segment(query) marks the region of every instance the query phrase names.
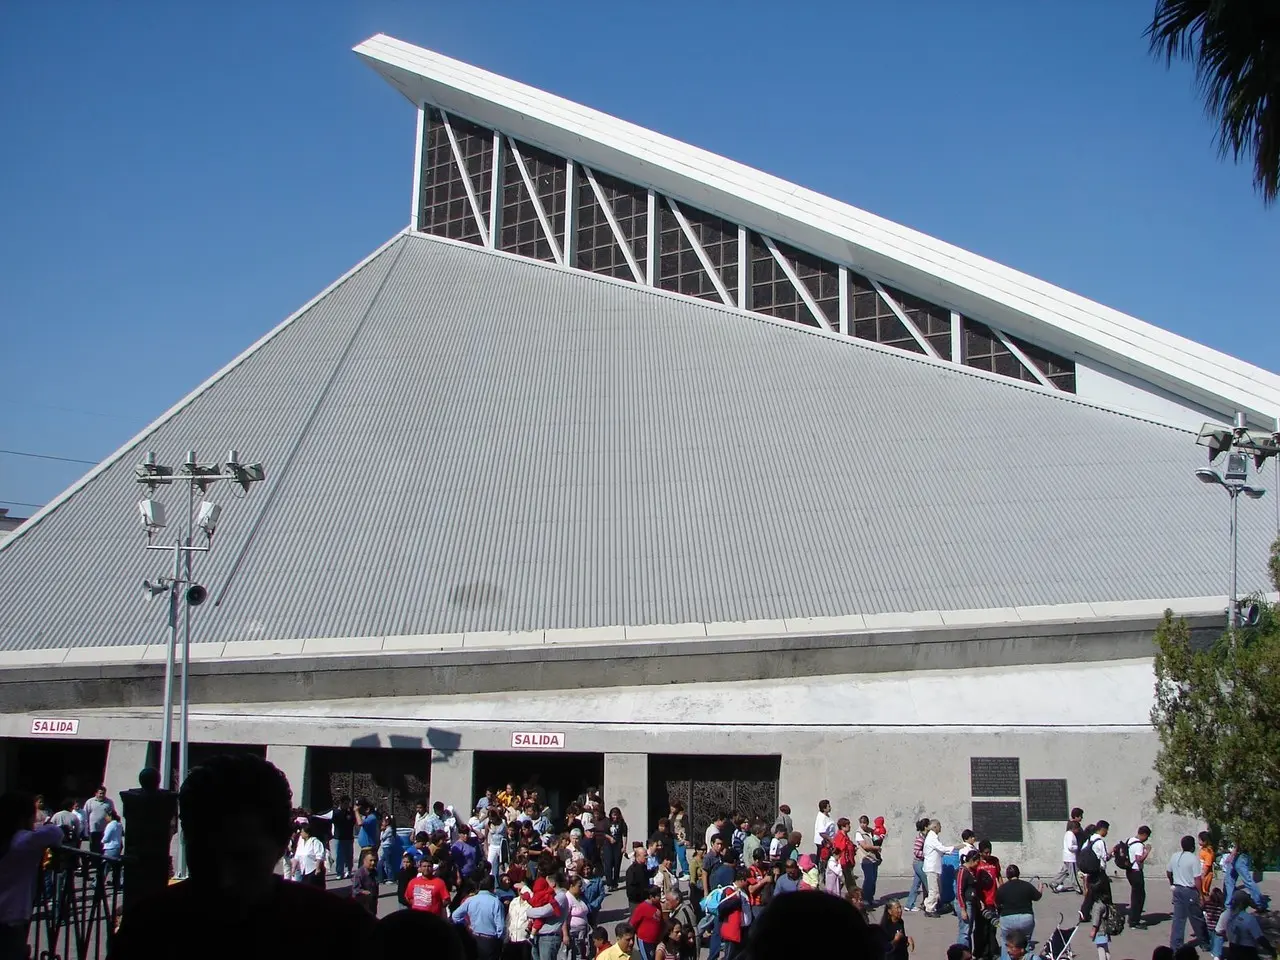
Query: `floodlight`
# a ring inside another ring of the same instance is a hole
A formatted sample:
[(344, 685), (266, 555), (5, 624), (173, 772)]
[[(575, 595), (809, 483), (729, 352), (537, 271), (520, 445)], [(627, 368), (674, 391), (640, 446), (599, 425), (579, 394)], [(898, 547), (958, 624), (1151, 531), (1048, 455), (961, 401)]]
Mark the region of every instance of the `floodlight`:
[(1199, 469), (1195, 471), (1195, 475), (1202, 483), (1210, 484), (1225, 485), (1220, 475), (1215, 471), (1208, 469)]
[(169, 587), (166, 581), (161, 578), (155, 582), (149, 579), (144, 579), (143, 584), (144, 595), (145, 599), (150, 600), (159, 595), (167, 592)]
[(207, 537), (211, 539), (216, 529), (222, 510), (220, 505), (207, 501), (202, 501), (199, 505), (196, 522), (198, 527), (204, 531)]
[(143, 526), (150, 532), (164, 528), (166, 524), (164, 505), (158, 501), (149, 498), (139, 501), (138, 506)]
[(135, 466), (135, 474), (138, 482), (147, 485), (150, 490), (154, 491), (157, 486), (172, 483), (173, 469), (157, 464), (154, 452), (148, 452), (144, 457), (143, 462)]
[(1202, 427), (1196, 441), (1198, 445), (1207, 447), (1209, 451), (1209, 462), (1212, 462), (1225, 451), (1230, 449), (1233, 441), (1233, 433), (1229, 428), (1206, 422)]
[(238, 451), (233, 449), (228, 452), (226, 463), (226, 470), (233, 475), (237, 483), (247, 492), (251, 483), (260, 482), (266, 479), (262, 463), (258, 462), (245, 465), (239, 462)]
[(1244, 486), (1240, 488), (1242, 493), (1251, 499), (1259, 499), (1264, 496), (1266, 492), (1265, 488), (1258, 488), (1250, 486)]
[(1248, 459), (1244, 454), (1233, 452), (1228, 454), (1224, 476), (1224, 480), (1242, 482), (1248, 479)]

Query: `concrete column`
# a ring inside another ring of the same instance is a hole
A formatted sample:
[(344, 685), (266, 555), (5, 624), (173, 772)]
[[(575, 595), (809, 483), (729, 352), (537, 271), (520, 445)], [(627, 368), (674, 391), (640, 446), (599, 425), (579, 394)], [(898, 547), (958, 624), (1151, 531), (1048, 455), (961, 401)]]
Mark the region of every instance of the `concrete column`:
[(830, 799), (830, 786), (827, 782), (826, 761), (822, 757), (798, 756), (784, 753), (781, 760), (779, 786), (779, 803), (787, 803), (791, 808), (794, 829), (802, 834), (801, 850), (810, 853), (814, 844), (813, 830), (819, 799)]
[(307, 746), (269, 744), (267, 748), (266, 759), (282, 771), (288, 780), (292, 793), (294, 807), (306, 806), (310, 800), (307, 794), (307, 770), (308, 750)]
[(147, 766), (149, 745), (148, 741), (110, 740), (103, 782), (107, 789), (108, 796), (118, 801), (123, 790), (136, 789), (139, 785), (138, 774)]
[(453, 806), (462, 819), (466, 819), (476, 798), (474, 790), (474, 752), (470, 750), (447, 750), (431, 749), (430, 799), (432, 804), (437, 800), (448, 806)]
[(649, 821), (648, 754), (606, 753), (604, 757), (604, 774), (603, 793), (606, 810), (616, 805), (621, 811), (628, 824), (631, 836), (637, 840), (647, 838), (653, 825)]

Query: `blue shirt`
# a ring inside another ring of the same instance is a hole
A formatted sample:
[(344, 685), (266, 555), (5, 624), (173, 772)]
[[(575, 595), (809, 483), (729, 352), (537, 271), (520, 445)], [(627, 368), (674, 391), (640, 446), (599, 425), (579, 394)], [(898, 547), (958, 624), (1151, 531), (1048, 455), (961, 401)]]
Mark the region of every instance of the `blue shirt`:
[(451, 845), (450, 850), (451, 858), (459, 871), (464, 878), (468, 876), (477, 864), (479, 856), (479, 845), (466, 842), (460, 840)]
[(487, 891), (480, 891), (463, 902), (453, 914), (452, 919), (454, 923), (461, 924), (469, 920), (470, 929), (475, 936), (501, 937), (505, 927), (505, 917), (502, 903), (494, 894)]
[(379, 846), (379, 822), (376, 814), (370, 813), (363, 818), (358, 838), (360, 848), (375, 848)]
[(119, 857), (122, 849), (122, 828), (119, 821), (114, 819), (106, 824), (102, 841), (104, 855), (110, 857)]

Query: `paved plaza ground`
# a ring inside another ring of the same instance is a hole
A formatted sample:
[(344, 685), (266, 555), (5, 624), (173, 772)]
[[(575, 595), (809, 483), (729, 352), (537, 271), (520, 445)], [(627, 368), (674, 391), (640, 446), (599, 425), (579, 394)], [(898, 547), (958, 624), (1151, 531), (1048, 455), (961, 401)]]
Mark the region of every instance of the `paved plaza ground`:
[[(1170, 890), (1161, 872), (1148, 871), (1146, 917), (1151, 926), (1144, 930), (1127, 929), (1112, 942), (1112, 960), (1147, 960), (1156, 946), (1169, 943), (1171, 923)], [(921, 913), (905, 914), (907, 932), (915, 941), (915, 955), (925, 960), (940, 960), (945, 957), (946, 947), (956, 941), (957, 925), (955, 915), (945, 914), (937, 919), (928, 919)], [(1080, 906), (1081, 896), (1072, 894), (1056, 894), (1046, 890), (1043, 899), (1037, 904), (1035, 940), (1044, 941), (1058, 923), (1060, 914), (1070, 918)], [(624, 891), (620, 889), (608, 895), (598, 921), (612, 932), (613, 925), (625, 919), (628, 913)], [(880, 876), (880, 896), (905, 900), (910, 887), (910, 878)], [(394, 885), (383, 884), (378, 914), (384, 916), (397, 910)], [(1076, 953), (1085, 960), (1092, 960), (1096, 955), (1088, 940), (1088, 930), (1081, 928), (1074, 943)], [(1280, 904), (1280, 881), (1276, 875), (1267, 874), (1261, 887)], [(1124, 879), (1112, 878), (1117, 903), (1127, 903), (1129, 888)], [(1272, 926), (1271, 936), (1275, 936), (1275, 925), (1280, 922), (1280, 917), (1274, 912), (1264, 917), (1264, 927)], [(336, 890), (349, 885), (349, 881), (330, 881), (330, 889)], [(872, 919), (878, 922), (881, 910), (877, 907), (872, 913)]]

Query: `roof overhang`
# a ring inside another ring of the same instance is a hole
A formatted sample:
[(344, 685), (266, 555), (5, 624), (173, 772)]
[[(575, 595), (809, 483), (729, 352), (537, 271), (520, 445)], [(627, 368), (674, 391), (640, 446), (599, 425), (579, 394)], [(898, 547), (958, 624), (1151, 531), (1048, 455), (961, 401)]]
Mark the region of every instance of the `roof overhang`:
[(1280, 376), (924, 234), (781, 179), (587, 107), (380, 33), (356, 46), (353, 50), (416, 106), (425, 102), (704, 209), (1060, 352), (1093, 359), (1157, 385), (1186, 400), (1228, 415), (1238, 409), (1268, 428), (1280, 414)]

